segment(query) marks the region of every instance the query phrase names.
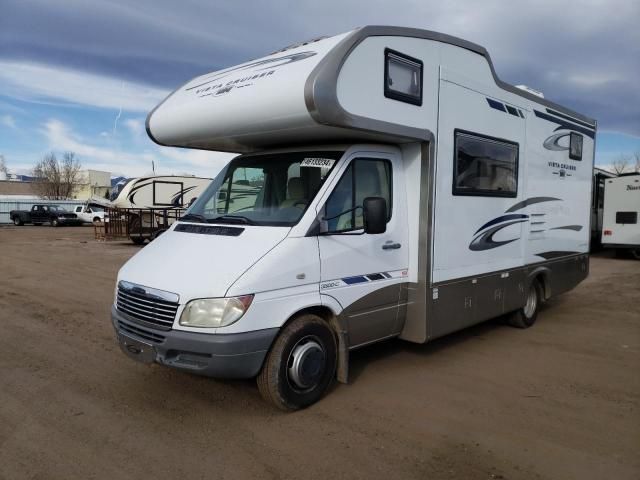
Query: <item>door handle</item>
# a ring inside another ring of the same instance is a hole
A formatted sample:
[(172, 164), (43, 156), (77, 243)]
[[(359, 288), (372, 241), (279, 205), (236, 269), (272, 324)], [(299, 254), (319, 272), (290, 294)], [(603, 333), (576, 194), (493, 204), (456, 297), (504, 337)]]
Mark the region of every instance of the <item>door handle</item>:
[(384, 250), (393, 250), (402, 248), (400, 243), (387, 243), (382, 246), (383, 251)]

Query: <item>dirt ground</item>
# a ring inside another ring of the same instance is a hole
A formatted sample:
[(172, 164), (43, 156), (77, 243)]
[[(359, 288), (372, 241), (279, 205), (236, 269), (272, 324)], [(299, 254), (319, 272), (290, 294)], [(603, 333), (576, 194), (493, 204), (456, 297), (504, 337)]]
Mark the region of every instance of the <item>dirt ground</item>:
[(516, 330), (493, 321), (423, 346), (393, 340), (352, 354), (352, 383), (336, 386), (326, 398), (309, 409), (291, 414), (280, 413), (262, 401), (252, 381), (218, 381), (134, 362), (123, 355), (115, 343), (109, 316), (117, 269), (140, 248), (125, 243), (96, 243), (90, 227), (58, 228), (25, 226), (0, 228), (0, 479), (180, 478), (203, 479), (285, 478), (440, 479), (639, 479), (640, 470), (640, 262), (603, 255), (592, 258), (590, 278), (573, 291), (548, 303), (531, 330)]

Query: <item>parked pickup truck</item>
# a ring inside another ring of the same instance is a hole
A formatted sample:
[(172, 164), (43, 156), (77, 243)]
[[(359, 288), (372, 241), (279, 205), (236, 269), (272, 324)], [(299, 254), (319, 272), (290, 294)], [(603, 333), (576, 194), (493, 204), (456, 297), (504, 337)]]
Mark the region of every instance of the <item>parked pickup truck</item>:
[(31, 210), (13, 210), (9, 212), (10, 218), (16, 226), (20, 226), (26, 223), (31, 223), (35, 225), (40, 225), (44, 223), (48, 223), (55, 227), (65, 225), (80, 225), (84, 222), (74, 213), (70, 213), (58, 205), (45, 205), (37, 204), (32, 206)]
[(82, 205), (78, 205), (74, 207), (73, 211), (83, 222), (88, 223), (99, 223), (104, 221), (104, 211), (100, 207), (84, 204)]

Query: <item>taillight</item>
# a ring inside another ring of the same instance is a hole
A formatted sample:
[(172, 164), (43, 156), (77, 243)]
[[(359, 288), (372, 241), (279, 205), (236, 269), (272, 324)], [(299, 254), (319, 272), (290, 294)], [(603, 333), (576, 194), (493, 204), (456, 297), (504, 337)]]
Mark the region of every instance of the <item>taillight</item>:
[(613, 230), (604, 230), (604, 233), (603, 231), (604, 236), (611, 236), (613, 232), (611, 231)]

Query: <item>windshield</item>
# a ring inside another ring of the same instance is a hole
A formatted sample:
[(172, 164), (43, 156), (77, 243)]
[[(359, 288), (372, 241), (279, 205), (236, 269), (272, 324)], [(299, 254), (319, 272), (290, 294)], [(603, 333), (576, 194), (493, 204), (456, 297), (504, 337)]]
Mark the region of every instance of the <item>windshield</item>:
[(303, 152), (242, 156), (235, 159), (217, 176), (207, 189), (188, 210), (182, 218), (186, 221), (217, 223), (237, 223), (253, 225), (280, 226), (293, 226), (298, 222), (343, 152), (339, 151), (316, 151), (314, 152)]

